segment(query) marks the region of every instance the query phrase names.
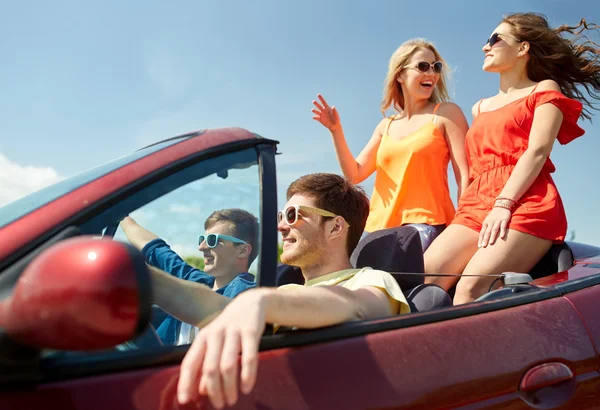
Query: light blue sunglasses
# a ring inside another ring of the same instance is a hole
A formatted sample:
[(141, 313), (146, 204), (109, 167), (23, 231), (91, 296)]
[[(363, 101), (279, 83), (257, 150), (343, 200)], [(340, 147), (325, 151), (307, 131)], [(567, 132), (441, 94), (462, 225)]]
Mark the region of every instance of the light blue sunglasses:
[(215, 248), (218, 244), (220, 239), (227, 240), (236, 244), (246, 244), (248, 243), (238, 238), (226, 235), (220, 234), (211, 233), (209, 234), (203, 234), (199, 235), (198, 240), (198, 247), (202, 244), (205, 240), (207, 245), (209, 248)]

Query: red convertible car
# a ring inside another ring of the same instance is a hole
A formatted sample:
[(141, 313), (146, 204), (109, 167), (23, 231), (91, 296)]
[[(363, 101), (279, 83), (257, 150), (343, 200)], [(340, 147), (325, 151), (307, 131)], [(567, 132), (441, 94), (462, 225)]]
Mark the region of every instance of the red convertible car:
[[(61, 182), (0, 208), (0, 409), (60, 409), (135, 410), (179, 408), (175, 396), (179, 367), (188, 347), (164, 345), (154, 332), (157, 309), (153, 305), (148, 272), (141, 253), (125, 242), (118, 223), (130, 213), (141, 224), (167, 240), (178, 252), (193, 242), (210, 210), (242, 206), (260, 219), (260, 253), (251, 270), (259, 286), (273, 286), (291, 279), (277, 273), (277, 231), (276, 142), (238, 128), (201, 131), (166, 140)], [(247, 409), (503, 409), (600, 408), (600, 248), (572, 242), (555, 246), (531, 272), (500, 276), (498, 286), (475, 302), (454, 307), (446, 303), (422, 305), (413, 294), (423, 281), (421, 254), (399, 240), (367, 252), (368, 244), (359, 245), (364, 254), (352, 258), (354, 263), (384, 264), (391, 253), (413, 262), (394, 274), (414, 304), (413, 313), (307, 331), (293, 331), (262, 336), (257, 386), (249, 396), (242, 396), (234, 408)], [(189, 408), (211, 407), (207, 400)]]

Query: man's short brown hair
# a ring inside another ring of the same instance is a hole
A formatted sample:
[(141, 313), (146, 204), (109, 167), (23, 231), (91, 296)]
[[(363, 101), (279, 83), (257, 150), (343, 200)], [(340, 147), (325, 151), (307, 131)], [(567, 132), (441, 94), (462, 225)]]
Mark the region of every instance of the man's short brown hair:
[(250, 266), (257, 256), (259, 248), (259, 228), (258, 219), (250, 213), (242, 209), (233, 208), (214, 211), (205, 221), (204, 228), (208, 229), (218, 222), (228, 222), (232, 229), (232, 236), (243, 240), (249, 244), (252, 248), (249, 258), (248, 265)]
[(363, 189), (353, 184), (339, 175), (326, 173), (314, 173), (301, 177), (289, 185), (287, 192), (288, 201), (292, 196), (297, 194), (309, 197), (315, 199), (315, 206), (341, 216), (347, 221), (349, 225), (347, 241), (347, 248), (348, 256), (350, 256), (357, 245), (363, 232), (369, 212), (369, 200)]

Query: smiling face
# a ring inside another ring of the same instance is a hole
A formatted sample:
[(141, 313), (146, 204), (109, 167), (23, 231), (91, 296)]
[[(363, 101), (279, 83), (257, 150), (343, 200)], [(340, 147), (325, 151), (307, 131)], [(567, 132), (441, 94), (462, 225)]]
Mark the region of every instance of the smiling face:
[[(405, 96), (409, 95), (416, 100), (430, 99), (440, 78), (440, 74), (434, 72), (432, 64), (437, 61), (434, 53), (429, 49), (418, 49), (411, 57), (397, 79), (401, 86)], [(420, 62), (426, 62), (430, 64), (428, 71), (422, 72), (417, 68)]]
[(485, 54), (483, 66), (483, 70), (487, 72), (496, 72), (498, 73), (508, 71), (517, 65), (518, 60), (524, 57), (523, 51), (527, 44), (518, 41), (513, 33), (511, 25), (507, 23), (502, 23), (489, 35), (497, 34), (497, 40), (491, 47), (488, 41), (482, 49)]
[[(297, 222), (291, 226), (285, 222), (285, 218), (278, 223), (278, 231), (282, 234), (283, 250), (281, 257), (281, 261), (286, 264), (297, 266), (301, 268), (305, 267), (318, 265), (323, 258), (326, 251), (327, 244), (325, 238), (325, 225), (322, 221), (323, 217), (313, 213), (299, 210)], [(316, 207), (315, 201), (312, 198), (298, 194), (294, 194), (284, 206), (284, 210), (290, 205), (302, 205)]]
[[(209, 274), (216, 277), (242, 273), (244, 270), (240, 265), (245, 259), (247, 265), (247, 260), (248, 254), (241, 248), (250, 245), (237, 244), (225, 239), (219, 239), (217, 246), (211, 249), (204, 240), (199, 246), (199, 251), (203, 253), (205, 266), (204, 271)], [(234, 230), (230, 222), (226, 221), (219, 221), (206, 229), (206, 234), (212, 233), (233, 236), (235, 237)]]

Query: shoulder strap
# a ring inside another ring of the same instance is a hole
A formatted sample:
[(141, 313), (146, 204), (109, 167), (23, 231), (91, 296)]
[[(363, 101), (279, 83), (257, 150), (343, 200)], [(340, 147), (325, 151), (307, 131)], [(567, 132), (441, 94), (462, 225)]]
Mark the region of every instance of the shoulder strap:
[(396, 114), (395, 114), (391, 116), (390, 116), (388, 124), (386, 128), (385, 134), (389, 135), (389, 129), (391, 124), (395, 118), (396, 116)]
[(483, 100), (484, 99), (480, 99), (478, 103), (477, 110), (477, 115), (481, 114), (480, 113), (480, 107)]
[(433, 113), (433, 124), (436, 125), (437, 125), (437, 117), (438, 119), (437, 113), (439, 108), (441, 104), (442, 103), (438, 103), (435, 107)]
[(536, 90), (538, 86), (540, 83), (539, 81), (534, 87), (532, 91), (531, 90), (530, 94), (533, 94)]

